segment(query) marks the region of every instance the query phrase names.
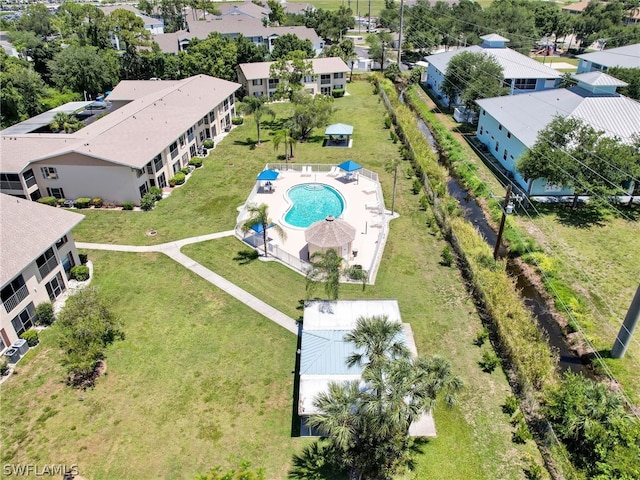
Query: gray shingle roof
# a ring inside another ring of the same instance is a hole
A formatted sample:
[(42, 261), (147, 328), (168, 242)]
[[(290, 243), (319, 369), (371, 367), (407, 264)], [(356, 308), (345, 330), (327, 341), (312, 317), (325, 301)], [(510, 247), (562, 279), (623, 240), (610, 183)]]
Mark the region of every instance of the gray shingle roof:
[(60, 238), (66, 234), (82, 220), (84, 216), (61, 209), (44, 205), (4, 194), (0, 194), (0, 285), (4, 285), (12, 279)]
[(633, 134), (640, 134), (640, 103), (634, 100), (617, 94), (595, 95), (577, 87), (566, 89), (557, 89), (517, 95), (478, 100), (477, 103), (525, 145), (531, 148), (535, 143), (538, 132), (545, 127), (557, 116), (578, 118), (611, 136), (617, 136), (626, 141), (631, 141)]
[(505, 79), (521, 79), (534, 78), (553, 79), (560, 78), (562, 75), (555, 70), (539, 63), (528, 57), (508, 48), (485, 48), (479, 45), (476, 45), (452, 51), (449, 51), (428, 56), (426, 60), (445, 75), (450, 60), (456, 55), (462, 52), (467, 51), (475, 53), (485, 53), (493, 57), (502, 66)]
[(596, 52), (583, 54), (577, 56), (578, 58), (607, 67), (613, 67), (617, 66), (627, 68), (640, 68), (640, 43), (604, 50)]
[[(132, 83), (125, 83), (122, 90), (114, 89), (118, 98), (137, 95), (135, 100), (72, 134), (31, 134), (1, 137), (2, 172), (18, 172), (28, 163), (72, 152), (121, 165), (141, 168), (163, 149), (174, 141), (190, 126), (196, 123), (213, 108), (235, 92), (241, 85), (202, 74), (179, 81), (141, 81), (143, 88), (136, 93)], [(144, 95), (144, 85), (149, 87), (149, 93)]]

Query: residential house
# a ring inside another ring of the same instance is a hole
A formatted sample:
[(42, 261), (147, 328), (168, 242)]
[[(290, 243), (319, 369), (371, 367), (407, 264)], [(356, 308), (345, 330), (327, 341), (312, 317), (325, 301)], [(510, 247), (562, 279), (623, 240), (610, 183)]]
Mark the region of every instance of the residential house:
[(164, 34), (164, 23), (162, 19), (149, 16), (141, 12), (141, 11), (130, 5), (120, 4), (122, 5), (109, 5), (100, 7), (103, 12), (107, 15), (109, 15), (118, 9), (123, 9), (132, 12), (143, 21), (145, 29), (153, 35)]
[[(356, 328), (358, 319), (376, 316), (386, 316), (389, 321), (401, 323), (401, 317), (397, 300), (339, 300), (337, 301), (312, 301), (305, 304), (301, 333), (300, 364), (298, 376), (299, 391), (298, 414), (301, 418), (301, 436), (316, 435), (304, 423), (306, 417), (320, 412), (313, 403), (317, 395), (328, 390), (329, 383), (356, 381), (361, 379), (363, 367), (359, 365), (347, 366), (347, 358), (354, 353), (364, 353), (362, 349), (358, 349), (350, 342), (345, 341), (344, 336)], [(410, 436), (419, 436), (432, 437), (436, 436), (435, 424), (430, 411), (410, 426), (409, 432)], [(410, 324), (403, 324), (403, 329), (398, 338), (417, 357), (417, 353)]]
[[(510, 40), (496, 34), (491, 34), (480, 37), (484, 42), (480, 45), (476, 45), (431, 55), (425, 58), (429, 65), (427, 72), (427, 84), (434, 92), (439, 100), (447, 96), (442, 92), (449, 61), (461, 52), (486, 53), (495, 59), (503, 69), (504, 83), (510, 90), (510, 95), (512, 95), (557, 88), (560, 83), (562, 75), (555, 70), (504, 46)], [(458, 103), (458, 99), (448, 99), (450, 104), (454, 105)]]
[(275, 27), (265, 26), (262, 19), (246, 14), (232, 14), (221, 16), (215, 16), (208, 14), (199, 20), (195, 20), (187, 17), (188, 29), (154, 36), (154, 41), (156, 41), (163, 52), (176, 54), (180, 51), (185, 50), (193, 38), (206, 39), (212, 31), (233, 39), (241, 35), (257, 45), (265, 45), (270, 53), (273, 49), (275, 40), (284, 34), (293, 34), (303, 40), (310, 40), (316, 55), (321, 54), (326, 42), (312, 29), (304, 26), (289, 26)]
[(523, 95), (489, 98), (476, 101), (480, 109), (477, 137), (523, 190), (530, 195), (568, 195), (574, 193), (571, 189), (558, 185), (551, 184), (542, 179), (524, 179), (516, 170), (516, 163), (519, 157), (535, 144), (539, 132), (547, 126), (555, 117), (578, 118), (607, 135), (618, 137), (624, 141), (632, 142), (634, 135), (640, 135), (640, 103), (616, 92), (616, 88), (627, 84), (601, 72), (590, 72), (572, 76), (579, 82), (576, 87), (535, 92)]
[(640, 43), (589, 53), (578, 55), (579, 63), (577, 73), (596, 71), (608, 72), (609, 68), (615, 67), (632, 68), (640, 68)]
[[(304, 78), (304, 88), (313, 95), (320, 93), (329, 96), (334, 89), (346, 89), (347, 80), (350, 69), (340, 57), (328, 57), (326, 58), (316, 58), (308, 60), (312, 63), (313, 74)], [(281, 79), (270, 77), (270, 67), (275, 62), (257, 62), (255, 63), (246, 63), (238, 65), (238, 78), (248, 95), (261, 96), (266, 95), (272, 97)]]
[(240, 4), (234, 3), (235, 4), (227, 3), (219, 3), (216, 7), (222, 17), (230, 15), (241, 15), (262, 20), (262, 18), (267, 18), (271, 10), (267, 5), (258, 5), (250, 1), (246, 1)]
[[(98, 197), (111, 202), (138, 201), (152, 186), (166, 187), (170, 178), (201, 151), (204, 140), (213, 138), (231, 127), (235, 111), (235, 91), (239, 88), (239, 84), (203, 75), (198, 75), (183, 80), (171, 81), (121, 81), (107, 98), (111, 109), (107, 115), (94, 121), (75, 133), (37, 133), (46, 130), (48, 121), (39, 116), (1, 131), (0, 146), (2, 152), (1, 177), (1, 192), (34, 200), (44, 196), (71, 199), (82, 197)], [(70, 105), (69, 110), (74, 111), (78, 105)]]
[(16, 341), (22, 333), (34, 325), (36, 305), (46, 302), (55, 302), (68, 288), (68, 272), (75, 265), (79, 265), (80, 261), (71, 231), (84, 217), (79, 214), (2, 194), (0, 194), (0, 236), (2, 247), (0, 251), (0, 278), (2, 307), (0, 309), (0, 352)]

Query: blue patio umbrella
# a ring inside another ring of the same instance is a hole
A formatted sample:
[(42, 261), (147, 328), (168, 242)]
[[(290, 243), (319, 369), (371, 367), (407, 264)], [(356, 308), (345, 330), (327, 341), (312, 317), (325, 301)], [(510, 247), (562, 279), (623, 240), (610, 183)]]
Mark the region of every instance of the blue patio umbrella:
[(352, 172), (363, 168), (361, 165), (352, 160), (348, 160), (338, 165), (339, 168), (347, 172)]
[(264, 170), (257, 176), (257, 180), (262, 181), (271, 181), (276, 180), (279, 175), (279, 172), (272, 170), (270, 170), (266, 169), (268, 170)]
[[(263, 224), (261, 223), (259, 223), (252, 226), (251, 229), (257, 233), (260, 234), (264, 231)], [(272, 227), (275, 224), (272, 222), (267, 225), (267, 229)]]

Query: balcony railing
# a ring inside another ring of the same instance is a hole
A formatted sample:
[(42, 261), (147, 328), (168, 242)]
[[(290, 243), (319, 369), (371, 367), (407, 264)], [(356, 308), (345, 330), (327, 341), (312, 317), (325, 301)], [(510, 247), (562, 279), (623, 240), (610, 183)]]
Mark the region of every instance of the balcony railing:
[(188, 141), (189, 143), (193, 141), (195, 137), (194, 134), (195, 133), (189, 133), (188, 136)]
[(331, 79), (330, 78), (328, 79), (321, 79), (321, 83), (322, 85), (326, 85), (331, 83)]
[(5, 309), (8, 313), (10, 312), (19, 305), (21, 301), (25, 299), (29, 294), (28, 290), (26, 285), (22, 285), (13, 295), (3, 302)]
[(28, 188), (34, 185), (36, 185), (36, 179), (34, 176), (30, 176), (32, 177), (25, 178), (25, 182)]
[(57, 260), (54, 255), (54, 257), (49, 258), (44, 264), (38, 267), (42, 280), (43, 279), (54, 269), (56, 268), (58, 264)]
[(23, 190), (23, 187), (20, 181), (1, 181), (0, 184), (0, 189), (3, 190)]
[(178, 155), (179, 151), (177, 149), (175, 150), (171, 150), (170, 153), (172, 159), (175, 159)]

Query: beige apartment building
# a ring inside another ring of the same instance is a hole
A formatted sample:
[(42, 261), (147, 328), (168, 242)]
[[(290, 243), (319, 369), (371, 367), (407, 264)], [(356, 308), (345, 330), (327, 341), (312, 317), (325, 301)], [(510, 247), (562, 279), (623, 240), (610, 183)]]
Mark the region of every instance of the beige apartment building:
[[(126, 201), (137, 203), (151, 186), (166, 187), (170, 178), (202, 150), (203, 142), (229, 130), (236, 112), (234, 94), (239, 84), (203, 75), (198, 75), (182, 80), (121, 81), (98, 107), (102, 110), (91, 110), (92, 102), (74, 102), (1, 131), (0, 146), (2, 157), (0, 168), (0, 192), (33, 200), (46, 196), (69, 199), (101, 197), (104, 201), (119, 204)], [(88, 115), (87, 126), (73, 133), (42, 133), (58, 110)]]
[[(349, 68), (340, 57), (328, 57), (326, 58), (316, 58), (308, 60), (312, 63), (313, 74), (304, 78), (304, 88), (313, 95), (318, 94), (331, 95), (332, 91), (338, 89), (346, 89)], [(248, 95), (272, 97), (281, 79), (270, 77), (270, 67), (275, 62), (258, 62), (254, 63), (246, 63), (238, 65), (238, 78)]]
[(71, 231), (84, 217), (78, 214), (61, 209), (6, 195), (0, 193), (0, 237), (1, 241), (0, 256), (0, 278), (2, 307), (0, 307), (0, 353), (18, 339), (19, 335), (33, 326), (35, 318), (35, 309), (38, 304), (45, 302), (55, 302), (68, 288), (67, 274), (72, 267), (80, 264), (79, 258)]

